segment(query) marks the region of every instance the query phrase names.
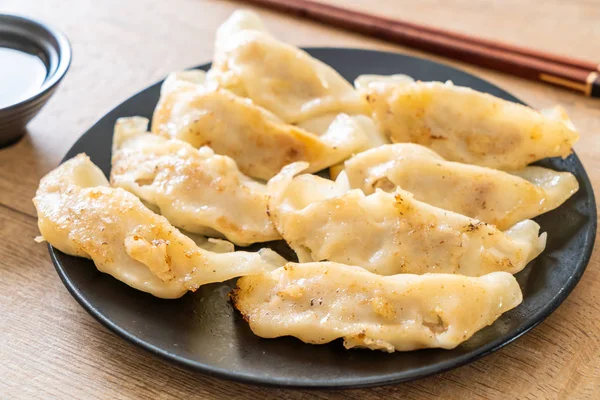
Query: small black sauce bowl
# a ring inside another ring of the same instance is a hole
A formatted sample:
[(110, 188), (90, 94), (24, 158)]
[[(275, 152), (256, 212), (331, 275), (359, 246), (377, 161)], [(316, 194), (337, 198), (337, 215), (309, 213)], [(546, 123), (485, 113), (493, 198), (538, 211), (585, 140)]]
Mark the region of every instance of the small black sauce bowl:
[(39, 111), (46, 103), (51, 96), (66, 73), (71, 63), (71, 47), (65, 35), (58, 30), (44, 23), (21, 16), (0, 13), (0, 47), (7, 47), (26, 52), (38, 56), (46, 66), (47, 72), (45, 80), (35, 93), (19, 102), (0, 109), (0, 147), (3, 147), (20, 139), (25, 133), (25, 126)]

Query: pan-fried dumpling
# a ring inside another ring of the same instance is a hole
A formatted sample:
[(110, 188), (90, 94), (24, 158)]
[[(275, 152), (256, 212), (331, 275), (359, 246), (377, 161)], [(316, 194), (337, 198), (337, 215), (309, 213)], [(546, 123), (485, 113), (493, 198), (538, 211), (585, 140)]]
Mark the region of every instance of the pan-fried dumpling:
[(547, 157), (568, 156), (574, 143), (578, 140), (578, 134), (564, 113), (558, 111), (545, 115), (523, 105), (511, 102), (464, 87), (455, 86), (450, 82), (416, 82), (392, 84), (372, 84), (360, 90), (370, 106), (373, 118), (380, 129), (394, 142), (413, 142), (429, 147), (448, 160), (507, 170), (518, 170), (535, 161)]
[(136, 196), (120, 188), (111, 188), (103, 174), (85, 155), (81, 154), (63, 164), (43, 178), (33, 201), (38, 213), (38, 223), (41, 234), (50, 244), (66, 254), (92, 259), (99, 271), (109, 274), (134, 288), (164, 298), (176, 298), (207, 283), (219, 282), (247, 274), (254, 274), (283, 265), (282, 258), (266, 248), (259, 253), (240, 252), (216, 253), (202, 249), (191, 239), (178, 231), (163, 217), (146, 208)]
[(366, 112), (366, 105), (354, 88), (331, 67), (293, 46), (280, 42), (267, 32), (257, 15), (248, 10), (238, 10), (218, 29), (212, 68), (209, 73), (209, 80), (213, 81), (221, 87), (232, 91), (238, 95), (252, 99), (255, 103), (271, 111), (288, 123), (295, 124), (328, 113), (362, 114)]
[(254, 181), (241, 173), (232, 159), (226, 156), (217, 155), (208, 147), (196, 149), (187, 143), (176, 139), (168, 139), (146, 132), (149, 120), (139, 117), (118, 119), (113, 138), (113, 153), (111, 177), (111, 185), (129, 190), (147, 204), (154, 207), (175, 226), (190, 232), (211, 236), (222, 236), (240, 246), (281, 239), (267, 215), (267, 189), (265, 184)]
[(261, 32), (266, 34), (270, 34), (260, 17), (255, 13), (249, 10), (244, 9), (240, 9), (234, 11), (229, 17), (216, 31), (215, 48), (219, 49), (225, 46), (231, 37), (243, 31), (252, 31)]
[(415, 199), (495, 225), (501, 230), (507, 229), (522, 220), (532, 218), (556, 208), (563, 203), (578, 190), (578, 182), (572, 174), (567, 172), (559, 172), (536, 166), (529, 166), (517, 172), (509, 173), (484, 167), (446, 161), (430, 149), (416, 144), (405, 143), (383, 146), (363, 152), (345, 162), (345, 169), (351, 188), (359, 188), (368, 195), (375, 192), (377, 188), (390, 192), (395, 191), (397, 186), (412, 193)]
[(310, 163), (309, 172), (316, 172), (343, 161), (354, 153), (367, 148), (369, 138), (354, 118), (344, 114), (338, 115), (323, 135), (317, 136), (297, 127), (283, 123), (279, 118), (248, 100), (221, 89), (213, 90), (209, 84), (202, 84), (202, 73), (194, 75), (189, 70), (186, 74), (172, 75), (166, 80), (161, 92), (161, 96), (153, 117), (152, 132), (170, 138), (176, 138), (187, 142), (197, 148), (207, 145), (218, 154), (226, 155), (234, 159), (242, 172), (251, 177), (267, 180), (276, 174), (283, 166), (296, 161), (306, 161)]
[(307, 343), (324, 344), (343, 337), (345, 348), (360, 347), (390, 352), (432, 348), (452, 349), (468, 339), (477, 331), (493, 323), (499, 316), (522, 302), (522, 294), (516, 279), (506, 272), (496, 272), (480, 277), (468, 277), (460, 275), (439, 274), (379, 276), (361, 268), (330, 262), (300, 264), (290, 263), (271, 272), (240, 278), (232, 297), (235, 305), (256, 335), (265, 338), (293, 336)]
[(538, 237), (539, 225), (530, 220), (522, 221), (505, 232), (483, 222), (415, 200), (410, 193), (399, 189), (394, 194), (378, 190), (367, 197), (360, 189), (347, 190), (347, 177), (343, 172), (335, 182), (313, 175), (294, 176), (305, 167), (306, 163), (296, 163), (285, 167), (278, 175), (269, 181), (269, 213), (278, 231), (298, 256), (300, 262), (321, 261), (325, 260), (360, 266), (378, 274), (389, 275), (400, 273), (455, 273), (471, 276), (479, 276), (495, 271), (518, 272), (545, 248), (545, 234)]
[(190, 69), (170, 73), (162, 84), (161, 87), (161, 97), (166, 96), (170, 93), (181, 89), (185, 90), (185, 88), (192, 88), (201, 89), (207, 91), (216, 89), (215, 86), (206, 81), (206, 73), (204, 70), (196, 69)]

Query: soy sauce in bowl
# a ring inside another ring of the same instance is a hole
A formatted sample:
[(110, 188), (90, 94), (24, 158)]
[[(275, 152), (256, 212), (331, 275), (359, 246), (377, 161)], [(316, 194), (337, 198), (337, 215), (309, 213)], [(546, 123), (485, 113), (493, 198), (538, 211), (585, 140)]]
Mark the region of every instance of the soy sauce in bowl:
[(68, 70), (71, 60), (71, 49), (67, 38), (58, 30), (42, 22), (22, 16), (0, 13), (0, 148), (16, 142), (26, 133), (26, 125), (36, 115), (49, 99)]
[(7, 47), (0, 47), (0, 108), (7, 107), (18, 103), (30, 97), (39, 91), (47, 76), (47, 68), (45, 63), (36, 55), (23, 51)]

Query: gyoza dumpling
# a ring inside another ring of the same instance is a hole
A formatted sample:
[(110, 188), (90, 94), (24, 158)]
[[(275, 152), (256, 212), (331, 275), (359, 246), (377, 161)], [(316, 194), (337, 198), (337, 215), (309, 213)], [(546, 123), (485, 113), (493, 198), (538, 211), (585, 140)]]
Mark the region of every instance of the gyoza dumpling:
[(265, 180), (271, 178), (284, 166), (295, 161), (306, 161), (310, 163), (309, 172), (316, 172), (347, 159), (354, 153), (367, 148), (369, 138), (354, 118), (344, 114), (338, 115), (322, 136), (316, 136), (295, 126), (283, 123), (279, 118), (248, 100), (221, 89), (213, 90), (209, 84), (203, 84), (203, 74), (199, 72), (188, 72), (184, 74), (178, 73), (171, 76), (164, 83), (160, 99), (154, 114), (152, 125), (152, 132), (169, 138), (176, 138), (187, 142), (197, 148), (207, 145), (218, 154), (226, 155), (234, 159), (242, 172), (251, 177)]
[(110, 275), (134, 288), (164, 298), (176, 298), (207, 283), (219, 282), (247, 274), (254, 274), (283, 265), (282, 258), (266, 248), (259, 253), (233, 252), (220, 254), (202, 249), (190, 238), (181, 233), (164, 218), (147, 209), (136, 196), (120, 188), (111, 188), (103, 174), (85, 155), (81, 154), (63, 164), (43, 178), (33, 201), (38, 213), (38, 225), (43, 238), (63, 253), (92, 259), (99, 270)]
[(360, 114), (366, 112), (365, 103), (351, 85), (332, 68), (297, 48), (279, 41), (269, 34), (256, 14), (246, 10), (238, 10), (218, 29), (213, 63), (208, 79), (241, 96), (250, 98), (257, 104), (271, 111), (288, 123), (295, 124), (328, 113)]
[(497, 272), (476, 278), (459, 275), (439, 274), (379, 276), (361, 268), (330, 262), (302, 264), (290, 263), (271, 272), (240, 278), (232, 297), (235, 305), (256, 335), (265, 338), (293, 336), (307, 343), (323, 344), (343, 337), (345, 348), (362, 347), (390, 352), (432, 348), (452, 349), (468, 339), (477, 331), (491, 324), (503, 313), (519, 305), (523, 299), (520, 287), (513, 276), (504, 272)]
[(518, 170), (535, 161), (547, 157), (568, 156), (574, 143), (578, 140), (578, 134), (564, 113), (560, 112), (545, 115), (525, 106), (507, 101), (469, 88), (456, 86), (451, 83), (431, 82), (416, 82), (412, 83), (384, 84), (372, 84), (360, 90), (370, 106), (373, 118), (380, 130), (394, 142), (413, 142), (429, 147), (448, 160), (507, 170)]
[(267, 189), (265, 184), (254, 181), (241, 173), (232, 159), (226, 156), (216, 155), (208, 146), (197, 149), (185, 142), (175, 139), (167, 139), (147, 132), (148, 119), (135, 117), (119, 119), (116, 124), (113, 141), (111, 184), (126, 189), (139, 197), (147, 204), (153, 206), (175, 226), (190, 232), (211, 236), (223, 236), (239, 246), (280, 239), (267, 214)]
[(430, 149), (416, 144), (405, 143), (383, 146), (363, 152), (345, 162), (345, 170), (351, 187), (360, 189), (368, 195), (375, 192), (377, 188), (390, 192), (395, 191), (397, 186), (412, 193), (415, 199), (495, 225), (501, 230), (507, 229), (522, 220), (532, 218), (556, 208), (567, 200), (579, 188), (577, 179), (569, 172), (559, 172), (536, 166), (530, 166), (516, 172), (508, 173), (493, 169), (466, 164), (446, 161)]
[(538, 237), (539, 225), (530, 220), (522, 221), (504, 233), (483, 222), (415, 200), (410, 193), (399, 189), (391, 194), (378, 190), (367, 197), (360, 189), (347, 190), (347, 177), (342, 172), (336, 182), (312, 175), (293, 176), (305, 168), (305, 163), (296, 163), (284, 168), (281, 173), (269, 181), (269, 213), (278, 231), (298, 256), (300, 262), (320, 261), (325, 260), (360, 266), (378, 274), (389, 275), (400, 273), (455, 273), (471, 276), (479, 276), (495, 271), (518, 272), (545, 248), (545, 234)]

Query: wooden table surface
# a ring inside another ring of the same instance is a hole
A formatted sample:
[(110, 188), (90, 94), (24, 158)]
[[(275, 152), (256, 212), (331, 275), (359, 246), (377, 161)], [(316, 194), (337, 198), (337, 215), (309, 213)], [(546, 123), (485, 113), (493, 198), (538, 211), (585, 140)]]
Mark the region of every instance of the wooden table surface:
[[(121, 398), (343, 398), (432, 399), (441, 396), (445, 398), (599, 399), (600, 391), (600, 253), (595, 251), (584, 277), (563, 305), (540, 326), (504, 349), (461, 368), (415, 382), (379, 388), (344, 391), (306, 391), (262, 388), (215, 379), (175, 367), (118, 338), (89, 316), (68, 293), (55, 272), (44, 245), (35, 244), (33, 238), (38, 234), (34, 209), (31, 201), (40, 178), (56, 165), (79, 136), (99, 117), (134, 93), (173, 71), (205, 62), (211, 58), (214, 30), (240, 3), (225, 1), (182, 0), (1, 0), (0, 12), (12, 12), (42, 19), (63, 29), (72, 42), (74, 57), (70, 71), (54, 97), (30, 125), (28, 135), (19, 143), (0, 152), (0, 399), (26, 398), (96, 399)], [(596, 0), (549, 0), (536, 2), (527, 0), (328, 0), (335, 3), (402, 18), (600, 62), (600, 2)], [(596, 190), (600, 194), (600, 101), (505, 75), (444, 60), (461, 67), (496, 84), (537, 108), (558, 104), (565, 107), (582, 134), (576, 147)], [(278, 37), (295, 45), (354, 47), (390, 50), (414, 54), (422, 53), (262, 10), (263, 19)]]

